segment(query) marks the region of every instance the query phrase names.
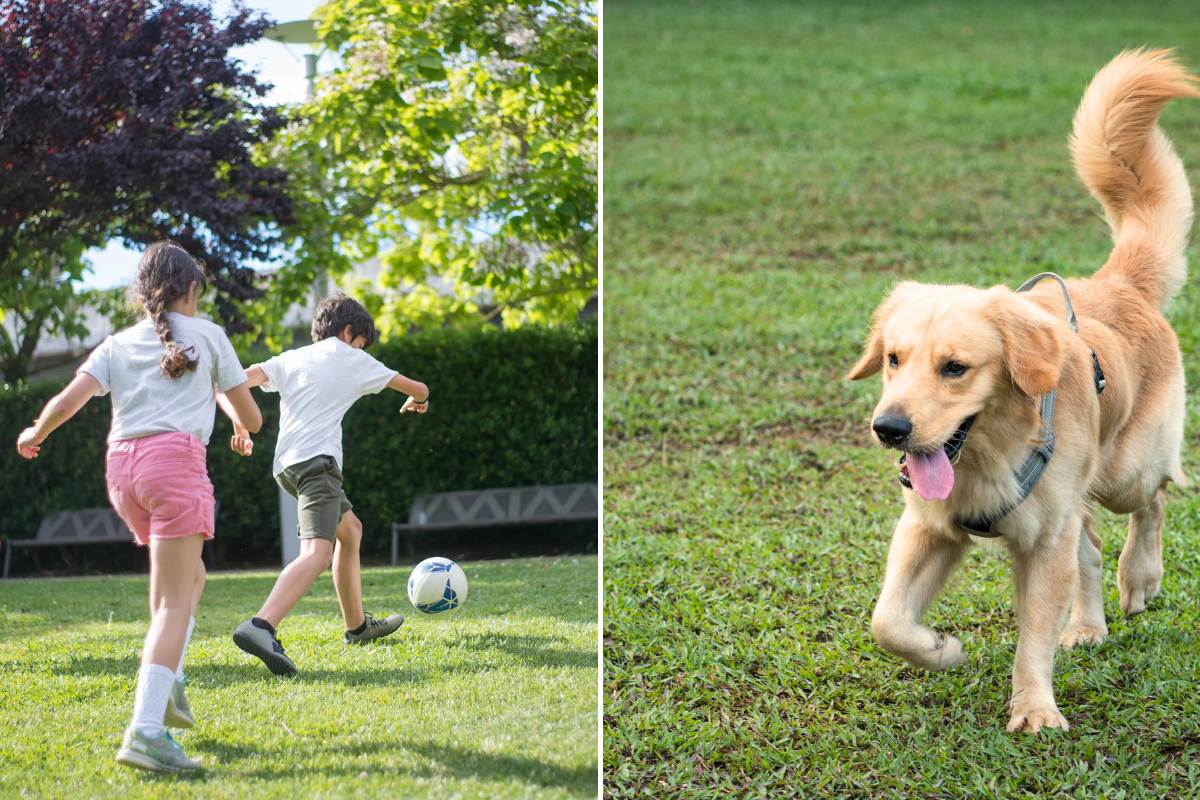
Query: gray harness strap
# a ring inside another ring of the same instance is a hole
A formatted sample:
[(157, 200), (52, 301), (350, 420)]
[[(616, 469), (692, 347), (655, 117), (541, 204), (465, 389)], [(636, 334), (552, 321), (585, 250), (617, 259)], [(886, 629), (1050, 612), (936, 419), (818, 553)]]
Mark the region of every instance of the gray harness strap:
[[(956, 523), (972, 535), (989, 538), (996, 538), (1002, 534), (994, 530), (994, 526), (1023, 502), (1031, 494), (1053, 455), (1055, 444), (1053, 421), (1056, 391), (1052, 390), (1042, 397), (1040, 413), (1042, 421), (1041, 440), (1013, 475), (1020, 490), (1019, 497), (990, 514), (970, 519), (956, 519)], [(1018, 287), (1016, 292), (1027, 292), (1042, 279), (1052, 278), (1060, 285), (1072, 330), (1078, 333), (1078, 322), (1064, 281), (1058, 274), (1046, 272), (1032, 277)], [(1092, 355), (1096, 374), (1097, 393), (1102, 392), (1105, 384), (1103, 374), (1094, 351)]]
[(1061, 288), (1068, 315), (1068, 320), (1071, 327), (1074, 332), (1078, 333), (1078, 322), (1065, 282), (1060, 276), (1055, 273), (1049, 272), (1044, 272), (1030, 278), (1020, 285), (1016, 290), (1017, 293), (1027, 292), (1043, 279), (1049, 278), (1055, 280)]
[(1042, 428), (1040, 443), (1032, 449), (1029, 455), (1018, 469), (1014, 470), (1014, 477), (1020, 490), (1019, 496), (996, 511), (983, 516), (966, 519), (956, 519), (956, 523), (973, 535), (989, 538), (1000, 537), (1000, 533), (993, 529), (996, 524), (1015, 509), (1031, 494), (1050, 461), (1055, 448), (1055, 439), (1052, 430), (1055, 395), (1053, 390), (1042, 397), (1041, 406)]

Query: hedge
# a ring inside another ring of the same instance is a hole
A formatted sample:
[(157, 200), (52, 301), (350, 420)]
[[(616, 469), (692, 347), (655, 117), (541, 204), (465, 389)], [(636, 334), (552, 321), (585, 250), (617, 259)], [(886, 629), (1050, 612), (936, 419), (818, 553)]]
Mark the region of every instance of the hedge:
[[(384, 555), (390, 544), (390, 522), (406, 519), (411, 500), (420, 493), (597, 480), (597, 330), (594, 321), (562, 327), (532, 327), (511, 331), (430, 331), (379, 342), (369, 350), (384, 363), (430, 385), (432, 406), (426, 415), (398, 415), (404, 396), (388, 390), (359, 400), (343, 420), (345, 489), (364, 525), (365, 554)], [(41, 383), (0, 391), (0, 429), (9, 443), (0, 449), (0, 508), (5, 509), (0, 538), (32, 537), (41, 518), (50, 512), (106, 505), (103, 457), (112, 408), (108, 398), (96, 398), (48, 439), (36, 461), (26, 462), (15, 453), (15, 438), (62, 383)], [(254, 391), (264, 415), (264, 429), (255, 436), (255, 455), (245, 459), (229, 451), (230, 422), (220, 413), (209, 446), (209, 470), (220, 505), (217, 532), (220, 558), (248, 563), (278, 556), (279, 498), (270, 472), (278, 426), (278, 395)]]

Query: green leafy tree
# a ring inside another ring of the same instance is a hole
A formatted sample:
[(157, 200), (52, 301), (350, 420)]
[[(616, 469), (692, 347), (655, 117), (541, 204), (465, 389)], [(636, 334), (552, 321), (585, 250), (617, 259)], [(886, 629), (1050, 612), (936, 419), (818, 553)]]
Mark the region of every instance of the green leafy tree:
[(478, 321), (501, 313), (506, 325), (572, 319), (597, 288), (597, 32), (594, 8), (585, 2), (496, 2), (489, 0), (333, 0), (317, 10), (318, 28), (325, 45), (341, 54), (341, 65), (321, 82), (315, 96), (298, 116), (302, 121), (283, 131), (264, 158), (289, 170), (297, 223), (287, 228), (294, 250), (265, 305), (273, 317), (323, 273), (344, 274), (353, 264), (377, 256), (382, 267), (378, 281), (358, 287), (386, 330), (458, 319)]

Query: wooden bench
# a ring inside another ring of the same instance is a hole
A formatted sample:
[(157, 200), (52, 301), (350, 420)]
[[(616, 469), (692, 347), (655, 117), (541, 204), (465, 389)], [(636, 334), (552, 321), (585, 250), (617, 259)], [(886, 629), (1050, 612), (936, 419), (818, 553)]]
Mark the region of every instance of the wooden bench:
[(508, 488), (450, 492), (420, 496), (413, 501), (407, 524), (392, 523), (391, 564), (398, 564), (398, 548), (400, 533), (407, 533), (408, 556), (414, 555), (412, 534), (453, 530), (520, 526), (598, 520), (598, 492), (596, 483), (577, 484)]
[[(66, 547), (84, 545), (122, 543), (133, 543), (133, 534), (112, 508), (91, 508), (75, 511), (62, 511), (51, 514), (42, 519), (34, 538), (6, 541), (3, 574), (5, 580), (9, 577), (13, 553), (18, 548)], [(209, 563), (215, 566), (215, 554), (211, 540), (205, 542), (204, 548), (209, 558)]]

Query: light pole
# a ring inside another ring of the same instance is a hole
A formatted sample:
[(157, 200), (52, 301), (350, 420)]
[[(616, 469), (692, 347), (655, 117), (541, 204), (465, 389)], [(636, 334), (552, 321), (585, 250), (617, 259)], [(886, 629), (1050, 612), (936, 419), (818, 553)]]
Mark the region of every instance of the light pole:
[[(278, 24), (268, 29), (264, 34), (265, 38), (287, 45), (292, 44), (309, 45), (311, 51), (304, 54), (305, 74), (307, 81), (306, 97), (310, 102), (313, 98), (319, 53), (316, 49), (319, 44), (314, 21), (305, 19)], [(299, 555), (298, 520), (298, 501), (279, 487), (281, 550), (281, 563), (285, 566)], [(325, 271), (319, 268), (314, 276), (313, 292), (316, 302), (323, 298), (327, 288)], [(312, 166), (314, 185), (319, 181), (317, 166), (313, 161)]]
[[(285, 44), (306, 44), (312, 46), (318, 45), (320, 41), (317, 35), (314, 21), (306, 19), (277, 24), (267, 30), (264, 34), (265, 38)], [(307, 81), (307, 97), (311, 100), (313, 95), (319, 52), (309, 52), (304, 54), (305, 64), (305, 74)]]
[[(314, 95), (318, 61), (320, 54), (320, 39), (317, 33), (315, 20), (305, 19), (277, 24), (264, 32), (265, 38), (287, 45), (292, 44), (308, 45), (310, 51), (304, 54), (305, 66), (305, 76), (307, 81), (306, 98), (311, 101)], [(319, 265), (315, 268), (313, 286), (314, 306), (324, 298), (328, 291), (328, 279), (323, 267)], [(315, 160), (312, 165), (312, 178), (319, 194), (321, 194), (320, 177)]]

